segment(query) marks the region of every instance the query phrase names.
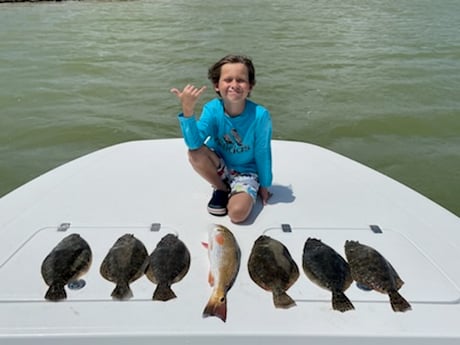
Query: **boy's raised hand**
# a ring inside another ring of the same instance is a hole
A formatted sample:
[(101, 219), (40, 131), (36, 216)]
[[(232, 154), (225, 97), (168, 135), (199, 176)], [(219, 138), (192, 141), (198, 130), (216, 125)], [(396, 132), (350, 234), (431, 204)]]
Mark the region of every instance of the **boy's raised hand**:
[(195, 106), (198, 100), (202, 93), (206, 90), (206, 86), (202, 86), (201, 88), (194, 87), (196, 86), (189, 84), (184, 87), (184, 88), (181, 92), (178, 88), (173, 88), (169, 91), (174, 94), (178, 97), (181, 102), (184, 117), (189, 117), (193, 116)]

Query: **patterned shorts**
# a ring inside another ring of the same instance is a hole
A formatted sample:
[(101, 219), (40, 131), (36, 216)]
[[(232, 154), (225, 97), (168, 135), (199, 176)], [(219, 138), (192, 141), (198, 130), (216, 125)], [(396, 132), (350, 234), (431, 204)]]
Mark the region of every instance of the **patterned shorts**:
[(258, 175), (254, 173), (240, 173), (236, 171), (232, 170), (228, 170), (223, 159), (220, 157), (220, 164), (218, 169), (218, 173), (221, 177), (222, 180), (226, 180), (229, 184), (231, 190), (230, 195), (242, 192), (249, 194), (252, 198), (254, 203), (255, 203), (257, 199), (257, 195), (260, 184), (259, 185)]

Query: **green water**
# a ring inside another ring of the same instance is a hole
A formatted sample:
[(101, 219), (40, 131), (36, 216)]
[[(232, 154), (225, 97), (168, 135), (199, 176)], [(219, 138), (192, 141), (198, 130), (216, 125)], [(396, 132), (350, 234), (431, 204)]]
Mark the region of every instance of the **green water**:
[[(242, 52), (252, 57), (256, 66), (257, 84), (251, 97), (271, 110), (274, 126), (274, 138), (310, 142), (324, 146), (370, 166), (415, 189), (460, 216), (460, 76), (460, 0), (403, 0), (373, 1), (369, 0), (211, 1), (93, 1), (49, 3), (0, 4), (0, 196), (53, 167), (99, 148), (129, 140), (180, 136), (176, 115), (179, 110), (178, 100), (169, 93), (170, 87), (181, 87), (190, 82), (199, 85), (209, 85), (206, 77), (207, 67), (228, 52)], [(209, 88), (200, 104), (215, 96)]]

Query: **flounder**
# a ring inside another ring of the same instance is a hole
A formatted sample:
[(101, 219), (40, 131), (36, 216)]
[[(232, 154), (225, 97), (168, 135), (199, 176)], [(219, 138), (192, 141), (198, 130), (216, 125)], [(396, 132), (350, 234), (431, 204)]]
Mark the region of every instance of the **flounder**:
[(357, 241), (346, 241), (345, 246), (345, 251), (348, 262), (350, 266), (352, 277), (358, 284), (388, 295), (389, 297), (392, 309), (397, 312), (403, 312), (411, 309), (411, 305), (400, 295), (398, 291), (404, 283), (390, 263), (375, 249), (367, 245), (361, 244)]
[(202, 243), (208, 249), (208, 253), (210, 264), (210, 268), (208, 278), (208, 282), (213, 288), (211, 295), (208, 302), (203, 311), (202, 317), (216, 316), (225, 322), (227, 314), (227, 293), (233, 285), (236, 279), (239, 270), (241, 255), (239, 246), (234, 236), (230, 230), (224, 226), (217, 225), (209, 231), (208, 238), (208, 243)]
[(78, 234), (73, 233), (67, 236), (60, 241), (45, 258), (41, 267), (41, 274), (46, 283), (49, 287), (45, 295), (45, 299), (53, 301), (57, 301), (68, 298), (65, 289), (65, 285), (75, 281), (89, 270), (92, 260), (92, 252), (87, 242)]
[(140, 278), (144, 273), (148, 260), (148, 253), (143, 243), (132, 234), (125, 234), (118, 239), (110, 249), (101, 264), (100, 269), (101, 275), (106, 279), (116, 284), (116, 286), (110, 295), (115, 299), (121, 300), (131, 298), (133, 294), (129, 284)]
[(299, 276), (299, 270), (297, 265), (292, 258), (287, 248), (280, 242), (268, 236), (261, 235), (255, 242), (251, 251), (248, 263), (248, 269), (251, 279), (262, 288), (272, 292), (274, 304), (276, 308), (282, 308), (286, 309), (296, 305), (295, 301), (285, 292), (295, 283)]
[(177, 235), (171, 234), (167, 234), (159, 242), (149, 258), (149, 264), (145, 273), (148, 279), (157, 285), (152, 298), (154, 300), (167, 301), (177, 297), (171, 288), (171, 285), (180, 281), (188, 272), (190, 265), (190, 255), (189, 251), (183, 242), (179, 239)]
[(307, 277), (313, 282), (319, 286), (332, 292), (332, 305), (333, 309), (343, 312), (354, 309), (354, 306), (344, 293), (351, 284), (353, 280), (351, 274), (349, 266), (345, 259), (332, 248), (324, 243), (320, 240), (312, 238), (308, 238), (304, 245), (303, 254), (303, 269)]

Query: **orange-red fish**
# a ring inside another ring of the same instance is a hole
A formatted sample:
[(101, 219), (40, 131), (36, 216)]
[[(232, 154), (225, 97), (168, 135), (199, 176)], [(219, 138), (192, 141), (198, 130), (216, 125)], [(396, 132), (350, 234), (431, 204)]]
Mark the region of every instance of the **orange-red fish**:
[(241, 256), (239, 247), (235, 238), (231, 231), (227, 228), (221, 225), (217, 225), (209, 231), (209, 242), (203, 244), (208, 250), (210, 264), (210, 268), (208, 280), (213, 289), (209, 300), (203, 312), (203, 317), (216, 316), (225, 322), (227, 314), (227, 293), (230, 289), (235, 281), (239, 270)]

